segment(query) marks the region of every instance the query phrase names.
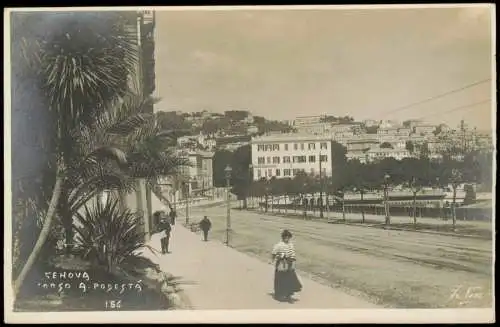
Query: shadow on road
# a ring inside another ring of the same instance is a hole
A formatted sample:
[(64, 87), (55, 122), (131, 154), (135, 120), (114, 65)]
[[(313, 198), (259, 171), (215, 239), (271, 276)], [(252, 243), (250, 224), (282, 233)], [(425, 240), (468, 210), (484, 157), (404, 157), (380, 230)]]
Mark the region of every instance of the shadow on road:
[(276, 298), (274, 293), (272, 292), (267, 293), (267, 295), (271, 297), (278, 302), (286, 303), (290, 303), (292, 304), (299, 301), (298, 299), (294, 298), (293, 297), (287, 300), (283, 299), (280, 299)]

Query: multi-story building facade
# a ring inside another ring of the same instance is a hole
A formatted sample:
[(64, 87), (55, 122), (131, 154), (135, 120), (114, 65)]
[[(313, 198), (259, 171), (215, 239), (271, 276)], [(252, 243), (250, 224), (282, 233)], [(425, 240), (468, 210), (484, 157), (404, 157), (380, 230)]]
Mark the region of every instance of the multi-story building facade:
[(292, 178), (300, 172), (304, 172), (308, 174), (319, 175), (321, 166), (321, 172), (323, 176), (331, 176), (332, 171), (331, 148), (332, 141), (330, 137), (326, 136), (302, 135), (303, 134), (288, 133), (290, 134), (270, 135), (252, 138), (251, 143), (252, 167), (254, 180), (273, 177), (280, 178)]
[(436, 130), (436, 126), (432, 125), (428, 124), (430, 125), (425, 124), (427, 125), (418, 125), (413, 128), (413, 132), (418, 135), (432, 135)]
[(331, 131), (332, 124), (328, 122), (315, 122), (313, 123), (306, 123), (300, 124), (295, 126), (297, 133), (302, 134), (322, 135), (327, 133)]
[(313, 116), (304, 116), (296, 117), (292, 122), (291, 120), (291, 125), (296, 127), (302, 125), (313, 124), (322, 122), (322, 121), (325, 116), (326, 115), (315, 115)]
[(191, 165), (182, 167), (180, 173), (184, 180), (189, 181), (190, 187), (190, 192), (205, 194), (211, 191), (213, 187), (213, 159), (214, 153), (212, 152), (196, 150), (198, 151), (181, 150), (178, 154), (182, 157), (186, 158)]
[(393, 158), (397, 160), (401, 160), (405, 158), (408, 158), (413, 156), (408, 150), (404, 149), (379, 148), (372, 148), (366, 152), (366, 161), (372, 161), (381, 160), (385, 158)]

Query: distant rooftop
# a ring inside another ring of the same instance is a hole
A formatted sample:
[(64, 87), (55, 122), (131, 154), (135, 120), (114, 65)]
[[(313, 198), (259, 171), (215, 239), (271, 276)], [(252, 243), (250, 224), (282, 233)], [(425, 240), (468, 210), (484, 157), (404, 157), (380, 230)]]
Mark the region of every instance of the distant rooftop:
[(253, 137), (251, 141), (253, 143), (263, 142), (276, 141), (303, 141), (312, 140), (310, 141), (317, 140), (328, 140), (328, 141), (332, 140), (332, 137), (327, 135), (314, 135), (302, 133), (282, 133), (280, 134), (276, 134)]

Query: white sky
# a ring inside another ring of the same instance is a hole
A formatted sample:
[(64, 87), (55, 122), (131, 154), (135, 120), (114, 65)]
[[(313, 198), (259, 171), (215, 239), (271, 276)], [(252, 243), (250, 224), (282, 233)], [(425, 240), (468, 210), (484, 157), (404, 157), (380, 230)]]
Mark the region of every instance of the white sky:
[(470, 125), (489, 130), (492, 126), (490, 102), (458, 111), (446, 112), (454, 108), (493, 98), (491, 82), (485, 83), (422, 105), (388, 115), (388, 111), (489, 78), (494, 79), (491, 70), (492, 60), (491, 9), (483, 7), (468, 8), (386, 9), (350, 10), (303, 10), (157, 11), (156, 56), (157, 95), (164, 99), (156, 106), (157, 110), (209, 111), (247, 110), (270, 119), (292, 119), (296, 116), (317, 114), (350, 115), (357, 119), (396, 119), (421, 118), (433, 122), (444, 122), (456, 127), (462, 118)]

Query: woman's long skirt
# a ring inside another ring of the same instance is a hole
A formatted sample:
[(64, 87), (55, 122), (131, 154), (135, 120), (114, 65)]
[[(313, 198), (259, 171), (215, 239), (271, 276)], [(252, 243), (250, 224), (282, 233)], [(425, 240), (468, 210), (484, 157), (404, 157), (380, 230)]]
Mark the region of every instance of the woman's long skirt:
[(288, 297), (292, 295), (296, 292), (302, 291), (302, 286), (294, 270), (282, 271), (275, 270), (274, 283), (274, 294), (276, 298), (281, 298)]

